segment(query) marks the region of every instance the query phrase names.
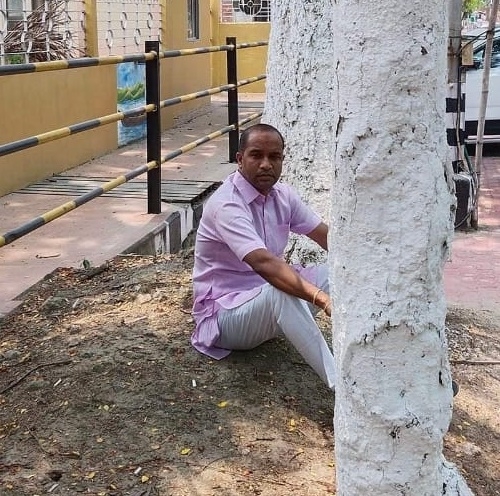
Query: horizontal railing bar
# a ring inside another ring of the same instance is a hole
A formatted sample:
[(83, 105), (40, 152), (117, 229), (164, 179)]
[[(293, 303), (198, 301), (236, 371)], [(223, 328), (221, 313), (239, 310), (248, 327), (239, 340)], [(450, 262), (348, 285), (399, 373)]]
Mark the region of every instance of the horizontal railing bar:
[(219, 93), (230, 90), (234, 88), (255, 82), (266, 78), (265, 74), (264, 74), (246, 79), (239, 81), (236, 85), (230, 84), (199, 91), (194, 93), (187, 94), (161, 101), (160, 107), (163, 108), (175, 105), (184, 102), (190, 101), (199, 98)]
[(12, 142), (0, 146), (0, 156), (6, 155), (36, 146), (65, 137), (96, 128), (100, 126), (110, 124), (122, 120), (127, 117), (137, 117), (157, 110), (154, 104), (147, 105), (124, 111), (119, 112), (68, 126), (37, 135)]
[(198, 92), (187, 94), (161, 101), (160, 107), (163, 108), (175, 105), (180, 103), (185, 102), (206, 96), (219, 93), (233, 89), (236, 85), (230, 84), (212, 88), (206, 90), (202, 90)]
[[(205, 143), (221, 136), (235, 129), (237, 125), (233, 124), (224, 127), (219, 130), (209, 134), (185, 145), (169, 153), (162, 159), (161, 163), (164, 163)], [(257, 112), (250, 115), (246, 118), (238, 122), (238, 127), (239, 127), (251, 121), (256, 119), (261, 116), (263, 112)]]
[[(154, 168), (160, 166), (154, 160), (144, 165), (138, 167), (129, 172), (103, 184), (103, 185), (71, 201), (65, 203), (0, 236), (0, 247), (4, 246), (16, 240), (25, 235), (75, 209), (132, 179)], [(161, 163), (168, 161), (199, 146), (204, 143), (221, 136), (236, 128), (237, 127), (233, 124), (203, 137), (188, 144), (168, 154), (162, 159)], [(238, 127), (243, 125), (261, 116), (263, 112), (256, 112), (238, 122)]]
[[(484, 135), (482, 139), (483, 143), (487, 144), (494, 143), (500, 143), (500, 135)], [(467, 144), (476, 144), (477, 142), (477, 136), (475, 135), (469, 135), (465, 140), (466, 145)]]
[(202, 47), (190, 49), (182, 49), (174, 50), (160, 51), (159, 55), (160, 59), (165, 58), (169, 58), (206, 53), (222, 51), (231, 51), (235, 49), (234, 45), (222, 45), (218, 46)]
[(256, 42), (251, 42), (239, 44), (236, 45), (236, 49), (242, 49), (261, 46), (266, 46), (268, 45), (268, 41), (258, 41)]
[(266, 74), (261, 74), (261, 75), (253, 77), (238, 81), (237, 84), (238, 87), (246, 85), (263, 79), (266, 79)]
[(119, 56), (85, 57), (81, 58), (57, 60), (55, 61), (29, 63), (25, 64), (0, 65), (0, 76), (38, 72), (44, 72), (68, 69), (109, 65), (118, 64), (128, 62), (144, 62), (148, 60), (153, 60), (157, 56), (155, 52), (146, 53), (142, 53)]
[[(22, 64), (9, 64), (0, 66), (0, 76), (38, 72), (43, 72), (88, 67), (110, 65), (114, 65), (127, 62), (143, 62), (154, 59), (157, 55), (154, 51), (147, 53), (141, 53), (119, 56), (115, 55), (98, 57), (86, 57), (43, 62), (38, 62)], [(161, 51), (158, 55), (160, 59), (222, 51), (230, 51), (235, 49), (242, 49), (268, 45), (268, 41), (260, 41), (233, 45), (225, 45), (174, 50)]]

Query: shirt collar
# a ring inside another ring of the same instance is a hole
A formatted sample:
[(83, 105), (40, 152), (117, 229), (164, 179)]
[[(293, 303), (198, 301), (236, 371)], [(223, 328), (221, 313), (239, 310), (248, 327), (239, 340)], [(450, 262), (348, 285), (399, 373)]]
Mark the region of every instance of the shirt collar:
[[(238, 171), (234, 172), (233, 183), (235, 187), (236, 187), (241, 194), (245, 202), (249, 204), (259, 198), (265, 199), (265, 196), (260, 193), (251, 183), (247, 181), (245, 177)], [(268, 195), (270, 197), (274, 196), (275, 191), (273, 186), (271, 190)]]

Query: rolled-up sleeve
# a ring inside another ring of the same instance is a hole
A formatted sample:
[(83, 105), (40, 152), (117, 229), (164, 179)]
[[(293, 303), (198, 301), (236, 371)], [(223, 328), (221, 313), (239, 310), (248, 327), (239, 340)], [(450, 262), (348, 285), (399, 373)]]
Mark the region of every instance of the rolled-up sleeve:
[(321, 222), (321, 218), (308, 206), (303, 202), (295, 190), (291, 189), (288, 190), (289, 198), (289, 203), (291, 208), (290, 229), (293, 232), (299, 234), (308, 234), (316, 228)]

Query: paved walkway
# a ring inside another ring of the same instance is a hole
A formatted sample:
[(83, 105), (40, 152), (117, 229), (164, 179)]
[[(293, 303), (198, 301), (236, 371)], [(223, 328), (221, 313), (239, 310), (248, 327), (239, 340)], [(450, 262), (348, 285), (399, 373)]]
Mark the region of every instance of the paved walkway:
[[(147, 199), (124, 197), (100, 197), (18, 240), (0, 249), (0, 316), (15, 308), (21, 299), (23, 292), (59, 266), (81, 266), (84, 259), (96, 266), (122, 252), (166, 222), (175, 211), (183, 213), (184, 206), (162, 203), (162, 214), (147, 215)], [(450, 304), (480, 309), (500, 310), (500, 157), (485, 157), (479, 218), (480, 228), (477, 232), (458, 232), (453, 243), (452, 256), (445, 269), (445, 289)], [(167, 180), (192, 179), (218, 182), (234, 170), (234, 164), (228, 163), (227, 136), (210, 142), (163, 165), (162, 177)], [(177, 123), (176, 127), (162, 134), (162, 155), (226, 125), (227, 109), (220, 99), (216, 99), (212, 104)], [(16, 192), (0, 198), (0, 233), (2, 234), (71, 199), (71, 197)], [(115, 177), (146, 162), (145, 144), (141, 142), (122, 148), (67, 172), (67, 176), (96, 177)], [(241, 118), (263, 108), (262, 95), (243, 95)]]
[(479, 230), (467, 232), (461, 231), (456, 232), (452, 247), (451, 259), (445, 266), (445, 289), (449, 304), (485, 310), (489, 310), (500, 313), (500, 146), (492, 146), (487, 149), (498, 156), (485, 156), (481, 178), (481, 193), (479, 201)]

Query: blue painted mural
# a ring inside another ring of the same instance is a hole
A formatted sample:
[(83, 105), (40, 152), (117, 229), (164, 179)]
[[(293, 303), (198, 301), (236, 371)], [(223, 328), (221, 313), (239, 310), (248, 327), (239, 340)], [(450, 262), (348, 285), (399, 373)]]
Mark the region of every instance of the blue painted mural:
[[(128, 62), (117, 65), (117, 105), (118, 111), (130, 110), (142, 106), (146, 104), (145, 85), (145, 65), (137, 62)], [(118, 123), (118, 145), (122, 146), (135, 141), (145, 138), (146, 134), (146, 114), (135, 117), (128, 117)]]

